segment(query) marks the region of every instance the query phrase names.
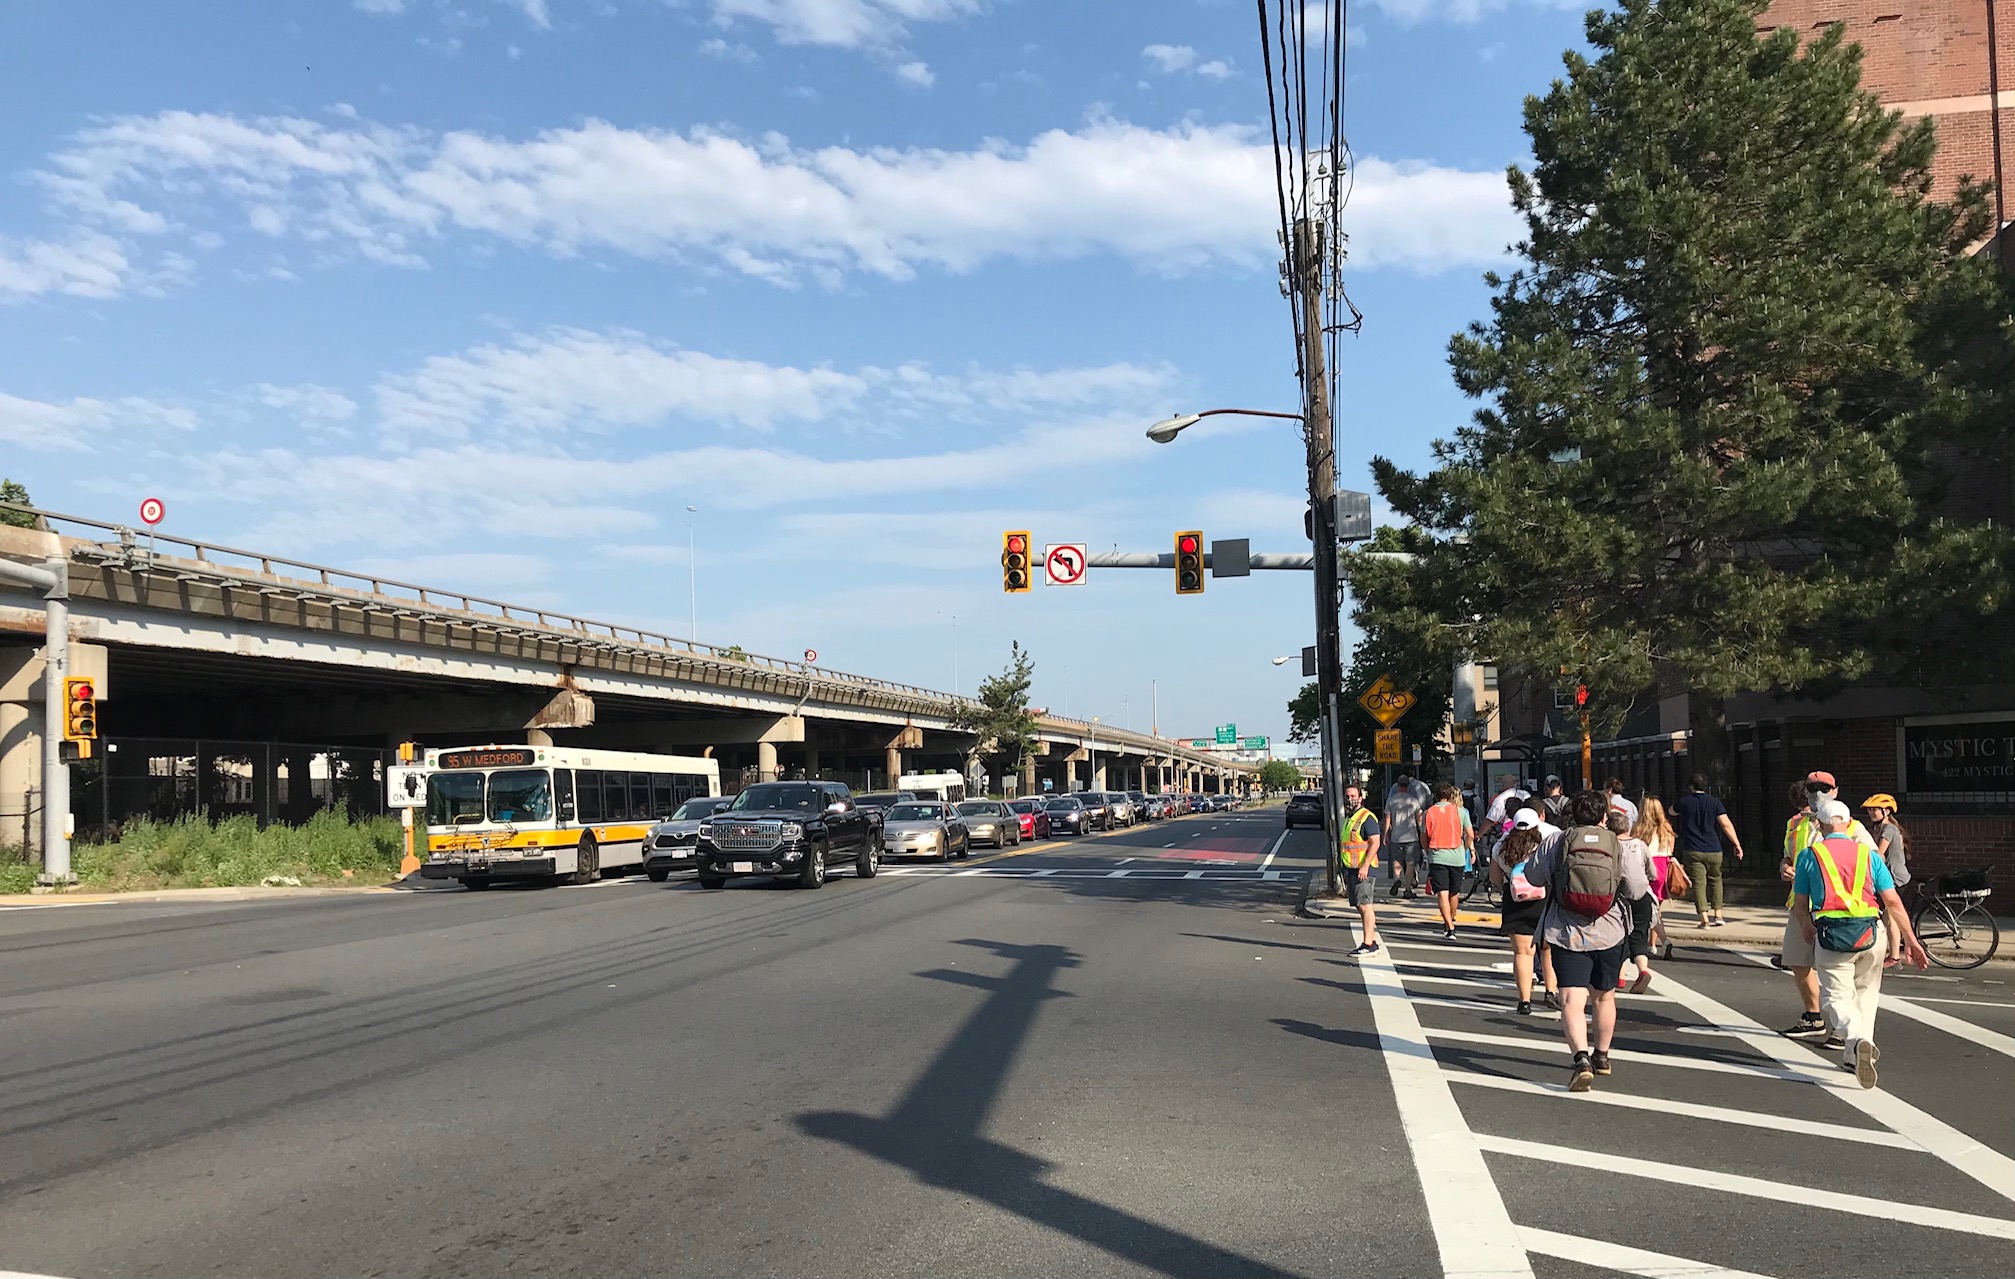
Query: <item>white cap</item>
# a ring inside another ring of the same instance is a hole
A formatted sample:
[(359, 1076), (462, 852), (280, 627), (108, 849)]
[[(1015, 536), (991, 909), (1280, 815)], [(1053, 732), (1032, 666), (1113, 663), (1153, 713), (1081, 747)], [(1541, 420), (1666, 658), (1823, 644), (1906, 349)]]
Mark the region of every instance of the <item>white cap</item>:
[(1814, 815), (1821, 824), (1847, 823), (1852, 820), (1852, 814), (1845, 804), (1836, 799), (1822, 800), (1815, 808)]
[(1513, 828), (1518, 829), (1537, 829), (1541, 823), (1540, 815), (1529, 808), (1517, 810), (1513, 820)]

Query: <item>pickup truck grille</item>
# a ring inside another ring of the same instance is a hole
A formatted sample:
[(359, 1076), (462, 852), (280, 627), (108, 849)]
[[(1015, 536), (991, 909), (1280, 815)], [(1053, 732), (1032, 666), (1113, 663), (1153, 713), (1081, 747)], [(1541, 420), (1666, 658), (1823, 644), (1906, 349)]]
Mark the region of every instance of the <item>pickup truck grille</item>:
[(718, 850), (730, 852), (767, 852), (778, 848), (782, 844), (781, 823), (773, 821), (731, 823), (716, 821), (712, 830), (712, 841)]

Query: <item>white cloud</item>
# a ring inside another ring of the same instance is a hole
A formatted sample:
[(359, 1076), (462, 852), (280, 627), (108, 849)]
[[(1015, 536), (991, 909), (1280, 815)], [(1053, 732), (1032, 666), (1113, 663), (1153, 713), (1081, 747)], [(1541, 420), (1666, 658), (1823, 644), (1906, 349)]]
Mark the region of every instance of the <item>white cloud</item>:
[(0, 392), (0, 442), (40, 451), (72, 451), (86, 448), (91, 437), (119, 430), (195, 429), (199, 421), (196, 413), (186, 408), (140, 397), (110, 399), (78, 398), (59, 403), (30, 400)]
[(383, 15), (404, 13), (407, 0), (353, 0), (354, 7), (366, 13)]
[(1170, 74), (1187, 69), (1195, 63), (1197, 55), (1192, 47), (1155, 43), (1142, 48), (1141, 55), (1162, 72)]
[(927, 64), (921, 61), (902, 62), (894, 71), (897, 78), (907, 83), (921, 87), (929, 87), (935, 84), (936, 77)]
[(529, 431), (649, 425), (674, 417), (692, 417), (766, 429), (782, 421), (817, 421), (858, 400), (868, 388), (864, 377), (823, 369), (796, 369), (657, 346), (632, 333), (597, 334), (565, 329), (541, 338), (521, 337), (508, 346), (485, 346), (456, 355), (431, 357), (415, 372), (382, 379), (376, 390), (380, 418), (389, 431), (414, 433), (430, 439), (457, 438), (479, 424), (491, 423)]
[(702, 55), (722, 60), (731, 60), (745, 64), (754, 63), (758, 59), (755, 51), (747, 46), (738, 42), (732, 43), (724, 39), (716, 37), (703, 41), (697, 48)]
[(263, 383), (254, 388), (255, 397), (264, 406), (293, 414), (302, 419), (317, 423), (341, 423), (350, 419), (358, 412), (355, 402), (339, 391), (312, 384), (286, 386)]
[(717, 21), (727, 25), (741, 19), (769, 25), (783, 43), (824, 45), (849, 48), (882, 47), (901, 41), (909, 23), (945, 21), (977, 14), (985, 8), (983, 0), (709, 0)]
[(12, 241), (0, 236), (0, 303), (18, 301), (50, 293), (93, 298), (111, 298), (125, 291), (132, 282), (133, 269), (119, 240), (97, 231), (79, 231), (68, 242), (34, 241)]
[(1233, 73), (1231, 65), (1225, 60), (1213, 60), (1196, 66), (1196, 74), (1210, 79), (1224, 79), (1230, 77)]
[[(516, 10), (523, 15), (529, 24), (538, 29), (548, 29), (552, 25), (548, 0), (493, 0), (493, 2)], [(363, 12), (376, 15), (402, 15), (409, 9), (412, 0), (353, 0), (354, 7)], [(452, 6), (440, 4), (447, 19), (461, 25), (477, 25), (481, 20)]]
[[(1040, 134), (1022, 146), (993, 141), (973, 149), (794, 147), (786, 137), (626, 129), (598, 120), (521, 139), (395, 128), (339, 117), (339, 123), (172, 112), (93, 125), (37, 175), (64, 212), (90, 225), (97, 247), (130, 253), (139, 237), (217, 233), (249, 221), (309, 244), (324, 261), (346, 249), (373, 261), (412, 267), (450, 233), (489, 237), (563, 256), (601, 250), (657, 259), (702, 260), (785, 285), (857, 270), (900, 281), (927, 267), (963, 273), (996, 259), (1055, 260), (1114, 253), (1156, 270), (1265, 266), (1275, 258), (1273, 168), (1267, 141), (1252, 127), (1187, 123), (1159, 130), (1107, 119)], [(1365, 159), (1359, 168), (1350, 225), (1356, 265), (1430, 270), (1497, 262), (1516, 231), (1501, 175)]]

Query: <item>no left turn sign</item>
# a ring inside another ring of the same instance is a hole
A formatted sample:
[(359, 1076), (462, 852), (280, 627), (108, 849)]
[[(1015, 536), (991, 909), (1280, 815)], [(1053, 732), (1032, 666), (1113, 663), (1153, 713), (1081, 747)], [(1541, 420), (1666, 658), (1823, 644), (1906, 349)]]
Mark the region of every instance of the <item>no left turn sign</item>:
[(1047, 547), (1044, 561), (1048, 584), (1055, 586), (1080, 586), (1084, 584), (1088, 560), (1087, 544), (1052, 544)]

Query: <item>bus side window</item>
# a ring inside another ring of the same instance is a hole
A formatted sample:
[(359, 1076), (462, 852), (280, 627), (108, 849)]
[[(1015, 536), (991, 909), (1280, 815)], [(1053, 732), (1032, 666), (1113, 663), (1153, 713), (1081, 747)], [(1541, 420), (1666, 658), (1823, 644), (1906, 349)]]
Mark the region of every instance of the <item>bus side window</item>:
[(559, 824), (568, 824), (575, 821), (574, 779), (572, 769), (554, 769), (554, 782), (555, 810)]
[(652, 807), (650, 773), (629, 773), (630, 811), (629, 816), (633, 819), (650, 819)]
[(603, 801), (603, 774), (601, 770), (584, 770), (577, 771), (578, 787), (578, 821), (584, 825), (593, 825), (606, 820)]
[(679, 800), (674, 794), (673, 777), (669, 774), (652, 774), (652, 811), (649, 815), (654, 818), (668, 817), (676, 810)]

